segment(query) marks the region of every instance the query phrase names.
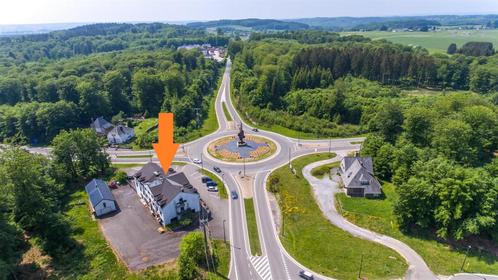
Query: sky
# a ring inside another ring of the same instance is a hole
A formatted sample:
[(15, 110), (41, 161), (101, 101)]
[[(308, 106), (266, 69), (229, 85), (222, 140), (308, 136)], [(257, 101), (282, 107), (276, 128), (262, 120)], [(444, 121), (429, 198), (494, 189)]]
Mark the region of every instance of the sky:
[(363, 16), (423, 15), (448, 14), (498, 14), (498, 0), (0, 0), (0, 24), (72, 23), (99, 22), (138, 22), (161, 21), (171, 22), (184, 21), (249, 18), (271, 18), (282, 19), (312, 17)]

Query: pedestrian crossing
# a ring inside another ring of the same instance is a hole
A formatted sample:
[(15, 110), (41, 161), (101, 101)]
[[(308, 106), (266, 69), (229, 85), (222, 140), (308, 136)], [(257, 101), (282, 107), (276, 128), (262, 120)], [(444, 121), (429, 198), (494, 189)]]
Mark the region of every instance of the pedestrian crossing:
[(270, 280), (272, 279), (270, 267), (269, 262), (267, 256), (252, 256), (251, 255), (250, 260), (254, 268), (262, 279), (265, 280)]

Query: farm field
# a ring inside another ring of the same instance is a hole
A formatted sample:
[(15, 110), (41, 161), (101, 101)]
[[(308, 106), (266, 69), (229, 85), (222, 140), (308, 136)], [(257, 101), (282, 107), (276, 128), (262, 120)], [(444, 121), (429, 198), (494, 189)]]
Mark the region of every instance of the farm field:
[(443, 30), (445, 31), (427, 32), (398, 32), (378, 31), (356, 32), (344, 32), (340, 34), (347, 35), (352, 34), (365, 36), (374, 39), (385, 39), (392, 42), (407, 45), (420, 46), (426, 48), (432, 53), (440, 52), (445, 54), (448, 47), (451, 43), (456, 43), (458, 47), (460, 47), (467, 42), (474, 41), (480, 41), (491, 42), (494, 46), (498, 46), (498, 30)]

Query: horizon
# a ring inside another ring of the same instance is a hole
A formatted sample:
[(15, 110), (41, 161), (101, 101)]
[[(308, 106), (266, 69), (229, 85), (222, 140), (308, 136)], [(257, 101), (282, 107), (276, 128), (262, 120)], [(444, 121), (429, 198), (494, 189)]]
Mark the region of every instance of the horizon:
[[(82, 3), (75, 0), (46, 0), (42, 1), (30, 0), (19, 0), (2, 4), (3, 8), (0, 11), (0, 25), (19, 25), (89, 23), (106, 23), (113, 22), (124, 23), (163, 22), (180, 24), (197, 21), (208, 21), (226, 19), (245, 19), (249, 18), (287, 20), (307, 18), (326, 18), (349, 17), (355, 18), (372, 17), (408, 17), (446, 15), (491, 15), (498, 14), (498, 2), (493, 0), (479, 0), (470, 2), (465, 0), (442, 0), (434, 3), (429, 0), (417, 0), (407, 3), (393, 3), (387, 0), (376, 0), (370, 1), (354, 0), (344, 3), (338, 0), (325, 1), (321, 0), (310, 0), (304, 5), (295, 0), (273, 0), (270, 5), (263, 0), (241, 1), (219, 0), (127, 0), (123, 1), (113, 0), (89, 0)], [(279, 10), (269, 9), (261, 9), (262, 6), (278, 6)]]

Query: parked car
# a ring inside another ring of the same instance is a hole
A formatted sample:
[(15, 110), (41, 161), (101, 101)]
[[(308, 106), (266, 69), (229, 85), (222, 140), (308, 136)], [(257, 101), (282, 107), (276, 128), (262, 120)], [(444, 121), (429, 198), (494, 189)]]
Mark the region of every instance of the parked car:
[(252, 131), (255, 132), (259, 132), (258, 128), (252, 128)]
[(205, 183), (209, 181), (213, 181), (212, 180), (210, 177), (204, 176), (201, 178), (203, 184), (204, 183)]
[(238, 198), (238, 195), (236, 191), (231, 191), (231, 198), (234, 200)]
[(173, 174), (177, 172), (172, 168), (170, 167), (168, 170), (168, 174)]
[(201, 164), (202, 162), (200, 159), (196, 158), (195, 158), (191, 161), (196, 164)]
[(217, 183), (213, 181), (208, 181), (206, 182), (206, 186), (209, 186), (207, 187), (212, 186), (217, 186)]
[(113, 189), (117, 189), (118, 187), (118, 183), (116, 181), (112, 181), (108, 184), (109, 188)]
[(215, 186), (209, 186), (207, 190), (210, 192), (218, 192), (218, 188)]
[(213, 170), (218, 173), (221, 173), (221, 169), (219, 167), (215, 166), (214, 168), (213, 166)]
[(311, 272), (303, 270), (302, 269), (299, 273), (299, 276), (304, 279), (309, 280), (313, 280), (314, 278), (313, 274)]

